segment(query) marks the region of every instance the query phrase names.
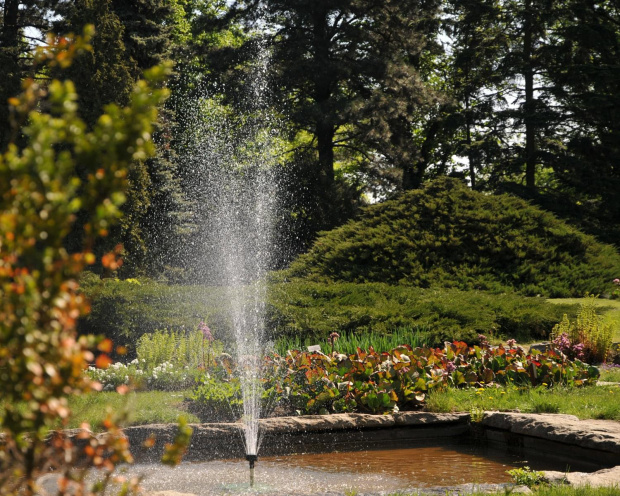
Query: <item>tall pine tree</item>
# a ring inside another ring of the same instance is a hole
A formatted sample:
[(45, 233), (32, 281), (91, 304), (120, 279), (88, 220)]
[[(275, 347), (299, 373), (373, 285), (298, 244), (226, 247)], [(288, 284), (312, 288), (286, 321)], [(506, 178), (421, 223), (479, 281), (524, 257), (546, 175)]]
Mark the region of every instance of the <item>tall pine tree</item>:
[(18, 94), (21, 89), (21, 83), (24, 78), (34, 76), (31, 52), (35, 44), (44, 42), (45, 36), (50, 28), (50, 23), (55, 13), (59, 0), (31, 0), (27, 1), (9, 0), (0, 0), (0, 146), (0, 151), (9, 141), (11, 130), (11, 117), (9, 113), (8, 99)]

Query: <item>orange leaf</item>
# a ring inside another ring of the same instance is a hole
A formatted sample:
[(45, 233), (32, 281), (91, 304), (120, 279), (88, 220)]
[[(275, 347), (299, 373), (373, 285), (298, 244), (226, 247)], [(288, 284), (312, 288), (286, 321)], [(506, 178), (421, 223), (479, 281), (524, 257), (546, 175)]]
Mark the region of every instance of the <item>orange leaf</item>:
[(96, 366), (101, 369), (106, 369), (111, 365), (112, 361), (108, 355), (102, 354), (96, 360)]
[(111, 352), (113, 348), (113, 344), (112, 340), (106, 338), (99, 343), (97, 347), (98, 350), (103, 352), (105, 353), (109, 353)]
[(154, 435), (150, 435), (143, 443), (143, 446), (146, 448), (151, 448), (155, 445), (156, 439)]

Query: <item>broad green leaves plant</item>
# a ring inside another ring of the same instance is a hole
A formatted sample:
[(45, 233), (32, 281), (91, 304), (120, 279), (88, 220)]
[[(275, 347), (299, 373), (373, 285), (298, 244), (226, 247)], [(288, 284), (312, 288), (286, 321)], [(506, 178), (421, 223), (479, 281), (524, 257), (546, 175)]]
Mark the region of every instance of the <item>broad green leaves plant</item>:
[(470, 347), (463, 342), (445, 343), (444, 348), (413, 348), (407, 344), (378, 354), (372, 347), (366, 351), (358, 349), (356, 353), (348, 355), (289, 351), (285, 357), (276, 356), (268, 358), (275, 370), (275, 385), (279, 392), (297, 413), (304, 414), (354, 411), (364, 411), (372, 413), (388, 413), (404, 408), (414, 408), (421, 405), (429, 391), (448, 387), (484, 387), (496, 385), (543, 386), (563, 385), (582, 386), (595, 383), (599, 373), (597, 369), (578, 360), (570, 361), (563, 354), (553, 351), (531, 354), (516, 345), (510, 347), (483, 345)]

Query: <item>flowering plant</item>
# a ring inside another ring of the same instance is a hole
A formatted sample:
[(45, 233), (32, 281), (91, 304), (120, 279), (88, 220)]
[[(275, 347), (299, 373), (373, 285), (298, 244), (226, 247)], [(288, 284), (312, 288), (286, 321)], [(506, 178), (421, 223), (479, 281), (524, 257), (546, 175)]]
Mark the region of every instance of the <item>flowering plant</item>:
[(180, 390), (189, 388), (194, 384), (201, 374), (198, 370), (171, 362), (163, 362), (154, 367), (149, 367), (145, 359), (136, 359), (126, 364), (117, 362), (104, 369), (91, 366), (87, 369), (86, 373), (89, 378), (101, 384), (102, 391), (113, 391), (122, 385), (130, 385), (139, 390)]
[(614, 288), (612, 291), (610, 296), (612, 299), (616, 299), (620, 298), (620, 279), (618, 278), (613, 279)]

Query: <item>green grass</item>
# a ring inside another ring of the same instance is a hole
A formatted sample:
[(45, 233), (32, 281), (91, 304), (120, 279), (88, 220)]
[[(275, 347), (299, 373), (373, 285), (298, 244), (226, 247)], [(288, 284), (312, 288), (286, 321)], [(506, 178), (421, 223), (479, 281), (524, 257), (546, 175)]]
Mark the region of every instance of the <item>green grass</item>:
[(607, 368), (601, 367), (600, 369), (601, 373), (600, 380), (608, 382), (620, 382), (620, 368)]
[[(620, 493), (620, 486), (617, 485), (605, 487), (597, 487), (595, 488), (587, 486), (578, 487), (568, 486), (543, 486), (532, 489), (535, 496), (618, 496)], [(507, 496), (511, 494), (509, 489), (493, 493), (485, 492), (479, 492), (467, 493), (471, 496)], [(405, 493), (399, 492), (390, 494), (389, 496), (425, 496), (424, 493)]]
[(146, 392), (130, 393), (124, 396), (114, 392), (101, 392), (72, 397), (69, 401), (73, 414), (69, 428), (79, 427), (82, 422), (88, 422), (93, 430), (97, 431), (101, 430), (101, 424), (109, 412), (120, 414), (126, 411), (127, 419), (121, 423), (125, 426), (158, 423), (177, 423), (179, 416), (183, 415), (191, 423), (200, 421), (197, 417), (184, 411), (182, 404), (188, 392), (172, 392), (150, 391)]
[[(598, 298), (594, 301), (596, 306), (597, 306), (604, 323), (611, 325), (614, 331), (614, 341), (616, 342), (620, 341), (620, 300), (613, 300)], [(548, 299), (547, 301), (554, 304), (573, 305), (580, 305), (584, 300), (584, 298), (562, 298), (558, 299)]]
[[(470, 389), (459, 390), (451, 389), (430, 393), (427, 398), (427, 410), (434, 412), (468, 412), (475, 408), (486, 410), (518, 410), (522, 412), (543, 413), (562, 413), (571, 414), (583, 419), (587, 418), (620, 420), (620, 387), (615, 386), (607, 387), (594, 386), (583, 388), (557, 388), (550, 390), (539, 388), (530, 389), (502, 388), (490, 388), (482, 390)], [(133, 393), (123, 396), (116, 393), (96, 393), (72, 398), (69, 403), (73, 411), (72, 421), (69, 427), (77, 427), (83, 422), (89, 422), (94, 430), (100, 430), (100, 426), (109, 410), (118, 413), (126, 410), (129, 416), (124, 425), (140, 425), (154, 423), (175, 423), (180, 415), (184, 415), (189, 422), (199, 422), (199, 418), (183, 410), (183, 400), (188, 392), (163, 392), (154, 391)]]
[(620, 387), (614, 386), (594, 386), (581, 388), (560, 388), (547, 389), (542, 387), (521, 389), (517, 388), (455, 389), (433, 392), (427, 396), (426, 409), (433, 412), (468, 412), (475, 409), (507, 411), (516, 410), (526, 413), (561, 413), (574, 415), (582, 419), (599, 419), (620, 420)]

